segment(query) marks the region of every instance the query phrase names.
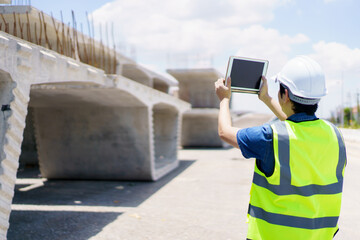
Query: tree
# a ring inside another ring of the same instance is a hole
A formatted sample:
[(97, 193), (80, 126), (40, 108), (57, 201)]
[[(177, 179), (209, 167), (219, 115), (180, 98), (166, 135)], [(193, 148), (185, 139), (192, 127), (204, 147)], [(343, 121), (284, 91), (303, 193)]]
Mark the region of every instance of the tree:
[(351, 126), (351, 124), (353, 121), (354, 120), (352, 114), (352, 109), (348, 107), (346, 108), (344, 108), (344, 126)]

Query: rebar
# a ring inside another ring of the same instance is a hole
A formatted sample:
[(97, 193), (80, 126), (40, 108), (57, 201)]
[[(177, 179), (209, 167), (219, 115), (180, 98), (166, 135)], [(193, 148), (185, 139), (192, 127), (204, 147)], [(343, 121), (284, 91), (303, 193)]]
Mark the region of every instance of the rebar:
[[(80, 24), (81, 26), (81, 31), (82, 39), (84, 48), (84, 52), (85, 58), (84, 60), (87, 65), (88, 63), (89, 65), (89, 59), (87, 53), (87, 48), (86, 43), (84, 38), (83, 27), (82, 23)], [(86, 59), (86, 62), (85, 60)]]
[(60, 41), (60, 39), (58, 35), (59, 25), (57, 26), (55, 22), (55, 20), (51, 12), (51, 16), (53, 24), (53, 25), (56, 35), (56, 51), (60, 53), (64, 52), (62, 50), (62, 45)]
[(77, 31), (77, 24), (74, 11), (72, 10), (73, 29), (74, 44), (75, 52), (75, 59), (79, 60), (80, 59), (79, 46)]
[(42, 46), (42, 22), (40, 13), (38, 13), (39, 17), (39, 23), (40, 31), (39, 36), (38, 45)]
[(16, 21), (16, 19), (15, 12), (13, 12), (14, 21), (13, 26), (14, 24), (13, 29), (13, 34), (16, 38), (17, 36)]
[(37, 37), (37, 24), (35, 21), (34, 25), (35, 31), (34, 30), (35, 34), (35, 41), (37, 45), (40, 45)]
[(21, 23), (20, 14), (18, 14), (18, 18), (20, 31), (20, 35), (21, 39), (24, 39), (23, 34), (23, 23)]
[(29, 14), (27, 10), (26, 12), (27, 20), (27, 37), (28, 41), (32, 42), (32, 40), (30, 26)]
[(116, 74), (116, 67), (117, 63), (116, 58), (116, 48), (114, 34), (114, 25), (112, 21), (111, 26), (111, 33), (113, 44), (113, 65), (114, 69), (113, 70), (113, 74)]
[(60, 53), (64, 55), (66, 51), (67, 47), (67, 45), (65, 37), (65, 26), (64, 24), (62, 11), (60, 11), (62, 27), (62, 44), (63, 48), (62, 49), (62, 53)]
[[(51, 16), (45, 15), (43, 11), (36, 12), (38, 16), (27, 10), (25, 13), (17, 13), (13, 12), (8, 14), (0, 13), (0, 30), (13, 35), (22, 39), (57, 52), (64, 55), (93, 66), (104, 70), (108, 74), (112, 74), (116, 73), (117, 63), (117, 55), (114, 34), (114, 26), (113, 22), (110, 29), (107, 22), (99, 24), (99, 41), (95, 41), (95, 30), (94, 17), (86, 12), (89, 37), (86, 37), (81, 23), (81, 33), (78, 28), (74, 10), (72, 13), (72, 29), (70, 23), (66, 24), (64, 23), (62, 11), (60, 11), (62, 21), (58, 23), (51, 12)], [(29, 0), (19, 1), (12, 1), (16, 4), (31, 4)], [(51, 17), (51, 24), (49, 21)], [(26, 26), (26, 33), (24, 28)], [(11, 30), (9, 26), (13, 28)]]
[(47, 26), (44, 15), (44, 14), (41, 10), (41, 14), (43, 19), (44, 28), (44, 32), (46, 43), (49, 49), (52, 50), (52, 48), (47, 35), (47, 28), (46, 28)]
[(1, 12), (1, 17), (4, 23), (5, 28), (5, 32), (8, 33), (9, 33), (8, 24), (5, 19), (2, 13)]

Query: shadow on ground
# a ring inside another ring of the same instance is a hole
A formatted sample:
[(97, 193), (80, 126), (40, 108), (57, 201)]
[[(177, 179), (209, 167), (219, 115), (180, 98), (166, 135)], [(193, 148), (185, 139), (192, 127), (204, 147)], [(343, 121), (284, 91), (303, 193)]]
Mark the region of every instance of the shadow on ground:
[[(125, 181), (81, 181), (59, 180), (43, 181), (39, 176), (39, 172), (38, 168), (24, 168), (19, 170), (17, 178), (23, 184), (16, 184), (13, 202), (17, 206), (24, 206), (19, 210), (13, 210), (10, 215), (8, 235), (8, 240), (43, 239), (65, 239), (69, 240), (74, 239), (78, 240), (87, 239), (97, 234), (107, 225), (115, 220), (123, 212), (100, 212), (91, 207), (137, 207), (147, 199), (193, 164), (195, 160), (184, 160), (179, 162), (179, 167), (164, 177), (155, 182)], [(67, 211), (51, 210), (51, 206), (61, 206), (71, 206), (75, 207), (75, 211)], [(40, 206), (46, 206), (50, 211), (42, 211)], [(27, 205), (31, 205), (33, 209), (23, 210)], [(83, 209), (89, 206), (89, 211), (83, 211)], [(33, 210), (39, 205), (39, 211)], [(76, 211), (76, 206), (80, 207)]]
[(49, 211), (12, 211), (10, 219), (10, 227), (8, 231), (7, 238), (9, 240), (27, 240), (42, 239), (65, 240), (63, 239), (72, 240), (83, 240), (88, 239), (101, 231), (103, 227), (115, 220), (122, 213), (110, 213), (88, 212)]
[[(184, 160), (179, 162), (179, 167), (167, 175), (156, 182), (134, 181), (100, 181), (70, 180), (50, 180), (43, 183), (44, 185), (27, 191), (21, 190), (31, 185), (29, 184), (16, 184), (15, 189), (15, 194), (13, 200), (13, 204), (51, 205), (75, 205), (90, 206), (107, 206), (136, 207), (160, 189), (192, 164), (195, 160)], [(18, 172), (17, 178), (31, 181), (38, 179), (40, 181), (38, 168), (34, 169), (26, 169)]]

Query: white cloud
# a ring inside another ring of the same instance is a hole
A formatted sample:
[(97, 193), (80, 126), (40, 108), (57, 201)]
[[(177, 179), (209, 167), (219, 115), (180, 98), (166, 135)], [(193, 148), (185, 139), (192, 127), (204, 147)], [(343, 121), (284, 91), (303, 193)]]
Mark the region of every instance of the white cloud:
[(327, 42), (321, 41), (313, 45), (313, 49), (314, 53), (309, 56), (320, 62), (319, 63), (323, 68), (327, 81), (328, 95), (322, 101), (323, 115), (328, 116), (331, 111), (335, 111), (336, 108), (343, 104), (345, 106), (353, 106), (357, 103), (355, 102), (356, 98), (355, 95), (360, 89), (360, 48), (350, 48), (344, 44), (333, 42)]
[(344, 71), (351, 70), (359, 69), (360, 65), (360, 49), (357, 48), (353, 49), (350, 48), (344, 44), (333, 42), (328, 43), (323, 41), (321, 41), (313, 45), (313, 48), (315, 52), (313, 57), (315, 57), (327, 65), (323, 67), (328, 67), (330, 71), (330, 69), (337, 71), (344, 70)]
[(343, 77), (349, 78), (360, 79), (360, 49), (356, 48), (352, 49), (345, 45), (340, 43), (332, 42), (328, 43), (321, 41), (313, 45), (314, 52), (311, 56), (319, 62), (323, 68), (325, 73), (329, 80), (329, 85), (334, 85)]
[[(222, 33), (253, 24), (259, 24), (267, 22), (273, 18), (273, 9), (286, 1), (282, 0), (258, 0), (246, 1), (228, 0), (224, 1), (206, 0), (170, 0), (166, 1), (158, 0), (138, 0), (126, 1), (118, 0), (107, 4), (93, 13), (95, 22), (113, 22), (119, 29), (129, 43), (144, 46), (146, 46), (151, 49), (158, 50), (169, 48), (181, 51), (195, 45), (194, 42), (202, 42), (218, 36)], [(221, 31), (217, 35), (215, 31)]]
[(95, 22), (114, 22), (115, 26), (118, 26), (127, 43), (136, 46), (139, 50), (138, 52), (151, 51), (158, 54), (160, 52), (175, 54), (199, 54), (216, 57), (226, 51), (243, 55), (268, 58), (274, 56), (277, 62), (282, 63), (287, 59), (286, 55), (290, 50), (292, 45), (307, 42), (308, 38), (301, 34), (291, 37), (280, 33), (274, 29), (266, 29), (260, 25), (269, 21), (273, 18), (273, 10), (277, 7), (290, 1), (287, 0), (255, 0), (249, 1), (227, 0), (223, 1), (207, 0), (170, 0), (166, 1), (156, 0), (137, 0), (127, 1), (117, 0), (104, 6), (93, 13)]
[(170, 0), (166, 1), (160, 0), (134, 0), (130, 1), (116, 0), (103, 6), (93, 13), (97, 21), (123, 20), (127, 20), (131, 22), (139, 22), (143, 25), (150, 24), (142, 20), (149, 20), (153, 16), (159, 15), (164, 16), (170, 20), (194, 20), (199, 19), (216, 22), (222, 24), (239, 25), (260, 23), (273, 19), (273, 14), (272, 10), (278, 6), (289, 1), (283, 0), (255, 0), (249, 1), (227, 0), (222, 1), (214, 0)]
[[(165, 1), (159, 0), (133, 0), (129, 1), (117, 0), (104, 6), (93, 13), (95, 22), (113, 22), (118, 28), (127, 43), (136, 46), (139, 55), (152, 54), (158, 58), (162, 53), (164, 57), (168, 53), (176, 55), (195, 55), (222, 57), (223, 66), (213, 66), (218, 69), (225, 68), (228, 55), (239, 55), (249, 57), (268, 59), (270, 62), (269, 66), (268, 77), (276, 73), (287, 60), (292, 48), (309, 41), (308, 37), (302, 34), (291, 36), (283, 34), (275, 29), (267, 28), (262, 25), (271, 21), (274, 16), (274, 10), (281, 5), (291, 3), (291, 0), (250, 0), (246, 1), (230, 0), (219, 1), (215, 0), (169, 0)], [(247, 106), (242, 106), (244, 110), (257, 109), (265, 110), (265, 107), (253, 107), (260, 103), (254, 103)], [(207, 61), (203, 60), (192, 66), (205, 66)], [(154, 65), (158, 59), (151, 63), (144, 63)]]
[(287, 35), (283, 35), (278, 31), (274, 29), (267, 29), (261, 26), (252, 26), (246, 29), (239, 34), (239, 39), (241, 39), (238, 44), (239, 48), (238, 55), (242, 56), (246, 56), (258, 58), (262, 58), (266, 59), (270, 61), (269, 70), (270, 70), (269, 75), (274, 75), (283, 65), (288, 59), (289, 52), (290, 52), (293, 45), (304, 43), (309, 41), (308, 37), (302, 34), (299, 34), (293, 37)]

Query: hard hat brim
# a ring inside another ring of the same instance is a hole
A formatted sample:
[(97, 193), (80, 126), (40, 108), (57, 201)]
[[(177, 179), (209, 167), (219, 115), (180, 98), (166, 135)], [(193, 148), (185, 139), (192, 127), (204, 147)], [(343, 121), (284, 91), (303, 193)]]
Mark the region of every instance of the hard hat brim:
[(321, 98), (306, 98), (298, 96), (292, 93), (287, 83), (281, 79), (280, 75), (279, 73), (269, 78), (277, 83), (278, 82), (283, 84), (286, 88), (287, 89), (289, 94), (289, 98), (293, 101), (304, 105), (312, 105), (317, 104), (320, 102)]

